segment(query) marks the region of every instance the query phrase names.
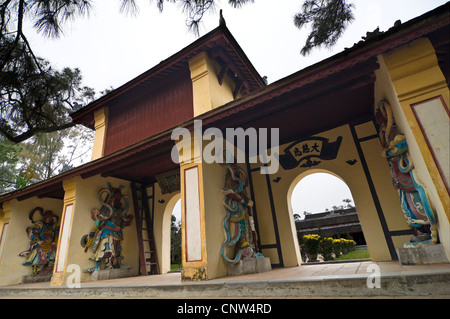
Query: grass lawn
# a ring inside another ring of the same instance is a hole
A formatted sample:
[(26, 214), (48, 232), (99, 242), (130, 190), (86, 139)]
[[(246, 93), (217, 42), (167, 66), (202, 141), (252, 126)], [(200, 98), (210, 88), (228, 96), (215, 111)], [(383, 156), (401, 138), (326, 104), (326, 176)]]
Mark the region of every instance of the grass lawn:
[(171, 271), (181, 271), (181, 264), (171, 264)]
[[(348, 253), (337, 258), (334, 258), (333, 261), (345, 260), (354, 259), (370, 259), (370, 255), (368, 250), (367, 249), (364, 249), (360, 250), (355, 250)], [(171, 264), (171, 270), (172, 272), (181, 271), (181, 264)]]
[(348, 253), (344, 255), (339, 256), (338, 258), (334, 258), (333, 260), (338, 260), (357, 259), (370, 259), (370, 255), (368, 250), (367, 249), (364, 249), (360, 250), (355, 250)]

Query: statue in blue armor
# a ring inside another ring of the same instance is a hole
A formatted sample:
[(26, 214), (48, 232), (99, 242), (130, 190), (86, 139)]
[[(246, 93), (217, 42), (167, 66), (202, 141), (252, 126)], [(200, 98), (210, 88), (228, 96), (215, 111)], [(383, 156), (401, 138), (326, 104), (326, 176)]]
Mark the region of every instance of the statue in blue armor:
[[(52, 211), (48, 210), (44, 212), (44, 208), (37, 207), (30, 211), (29, 218), (34, 225), (26, 228), (27, 235), (30, 240), (30, 245), (28, 250), (21, 253), (19, 255), (26, 258), (26, 260), (23, 265), (32, 267), (32, 275), (34, 276), (38, 274), (52, 274), (56, 254), (59, 232), (59, 227), (57, 224), (59, 217), (54, 215)], [(38, 211), (40, 217), (38, 220), (35, 216)]]
[(128, 197), (121, 194), (124, 187), (114, 188), (108, 183), (108, 188), (102, 189), (99, 193), (99, 199), (102, 205), (100, 210), (94, 208), (91, 212), (91, 217), (95, 223), (88, 235), (84, 235), (81, 240), (81, 244), (85, 249), (85, 253), (90, 247), (95, 256), (89, 259), (95, 262), (95, 266), (84, 271), (91, 272), (102, 269), (123, 268), (129, 268), (121, 262), (123, 258), (122, 251), (123, 229), (131, 224), (133, 216), (127, 214), (130, 204)]

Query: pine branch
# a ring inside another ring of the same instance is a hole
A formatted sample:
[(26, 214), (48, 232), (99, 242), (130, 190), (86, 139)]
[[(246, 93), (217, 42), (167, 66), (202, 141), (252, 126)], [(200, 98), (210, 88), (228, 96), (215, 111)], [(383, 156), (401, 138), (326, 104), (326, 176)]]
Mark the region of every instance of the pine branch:
[(25, 132), (21, 134), (17, 135), (12, 134), (4, 125), (0, 126), (0, 133), (6, 137), (7, 139), (16, 144), (24, 141), (30, 138), (36, 134), (39, 133), (49, 133), (58, 131), (75, 126), (76, 124), (73, 122), (68, 122), (70, 123), (65, 123), (60, 125), (56, 125), (44, 127), (35, 128), (31, 128)]
[[(16, 36), (13, 42), (5, 55), (0, 62), (0, 71), (2, 71), (10, 60), (14, 51), (16, 48), (19, 42), (19, 40), (23, 32), (22, 31), (23, 26), (24, 8), (25, 0), (21, 0), (19, 1), (18, 12), (18, 20), (17, 27)], [(9, 1), (4, 4), (5, 6), (5, 10), (10, 1)], [(3, 33), (2, 35), (2, 40), (3, 38)]]
[(352, 22), (354, 18), (352, 11), (354, 8), (353, 4), (349, 4), (347, 0), (323, 0), (321, 1), (309, 0), (304, 2), (301, 13), (296, 14), (294, 17), (294, 25), (300, 29), (306, 25), (312, 23), (312, 30), (308, 36), (305, 44), (301, 51), (302, 56), (310, 53), (313, 48), (322, 46), (329, 47), (334, 45), (348, 26), (348, 24)]

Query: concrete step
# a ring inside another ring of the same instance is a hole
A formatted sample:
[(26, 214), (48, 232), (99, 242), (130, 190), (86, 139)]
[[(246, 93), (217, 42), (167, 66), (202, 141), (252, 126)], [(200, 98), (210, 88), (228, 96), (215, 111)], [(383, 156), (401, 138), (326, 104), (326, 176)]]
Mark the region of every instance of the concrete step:
[[(159, 281), (149, 282), (139, 282), (139, 277), (134, 277), (128, 280), (107, 280), (100, 282), (94, 282), (82, 283), (80, 288), (69, 288), (65, 286), (52, 286), (41, 284), (20, 285), (0, 287), (0, 298), (206, 298), (331, 298), (370, 298), (374, 297), (399, 298), (417, 297), (426, 298), (450, 298), (450, 268), (433, 268), (427, 269), (422, 267), (416, 270), (400, 271), (383, 271), (379, 274), (372, 272), (365, 273), (320, 275), (320, 270), (317, 275), (307, 276), (298, 276), (283, 278), (271, 278), (242, 276), (230, 277), (199, 282), (183, 282), (177, 280), (179, 274), (157, 275), (157, 276), (172, 276), (170, 281), (166, 281), (161, 277)], [(303, 269), (317, 266), (302, 266)]]

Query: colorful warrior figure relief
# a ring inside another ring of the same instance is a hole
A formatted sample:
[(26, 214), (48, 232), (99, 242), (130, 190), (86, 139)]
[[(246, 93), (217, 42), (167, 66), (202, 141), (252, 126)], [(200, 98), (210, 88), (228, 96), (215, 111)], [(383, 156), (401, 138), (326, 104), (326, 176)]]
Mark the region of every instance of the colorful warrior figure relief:
[(419, 182), (416, 176), (413, 163), (409, 156), (407, 142), (405, 137), (400, 131), (396, 124), (390, 104), (386, 100), (382, 100), (378, 104), (375, 110), (375, 117), (380, 129), (379, 136), (384, 149), (382, 155), (388, 160), (394, 187), (397, 189), (400, 197), (401, 207), (409, 225), (413, 228), (415, 235), (411, 238), (410, 242), (403, 244), (405, 248), (417, 247), (425, 245), (435, 244), (437, 241), (437, 222), (426, 192), (424, 188)]
[[(40, 206), (30, 210), (29, 217), (33, 225), (26, 229), (27, 235), (30, 240), (30, 245), (28, 250), (21, 253), (18, 255), (26, 258), (26, 261), (22, 264), (25, 266), (32, 266), (32, 275), (34, 276), (38, 274), (50, 274), (53, 272), (53, 268), (56, 255), (57, 244), (59, 233), (59, 227), (57, 224), (59, 217), (53, 214), (53, 212), (49, 210), (45, 211)], [(36, 212), (39, 212), (39, 219), (35, 218)]]
[[(227, 167), (223, 192), (225, 196), (223, 203), (226, 209), (226, 215), (223, 221), (223, 225), (226, 236), (226, 241), (221, 248), (221, 255), (226, 262), (232, 264), (239, 262), (244, 257), (264, 257), (259, 251), (257, 244), (257, 240), (252, 209), (253, 203), (245, 191), (248, 184), (247, 174), (242, 168), (235, 164), (221, 164)], [(226, 246), (234, 245), (235, 249), (234, 258), (230, 259), (226, 253)]]
[(91, 214), (91, 218), (95, 222), (88, 235), (84, 235), (81, 240), (82, 247), (85, 248), (85, 252), (91, 247), (94, 257), (88, 259), (95, 262), (95, 266), (84, 271), (91, 272), (102, 269), (123, 268), (129, 268), (120, 261), (123, 259), (121, 243), (123, 239), (123, 228), (131, 224), (133, 216), (127, 214), (130, 204), (128, 197), (121, 194), (121, 191), (126, 187), (113, 188), (108, 182), (108, 188), (101, 189), (98, 196), (102, 206), (100, 210), (96, 209), (92, 209)]

